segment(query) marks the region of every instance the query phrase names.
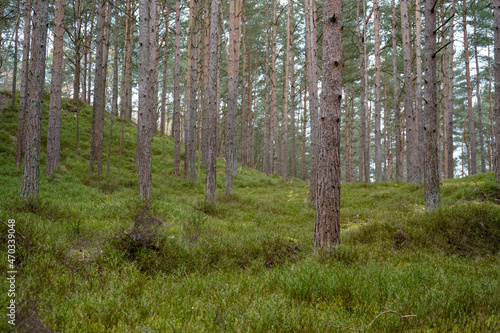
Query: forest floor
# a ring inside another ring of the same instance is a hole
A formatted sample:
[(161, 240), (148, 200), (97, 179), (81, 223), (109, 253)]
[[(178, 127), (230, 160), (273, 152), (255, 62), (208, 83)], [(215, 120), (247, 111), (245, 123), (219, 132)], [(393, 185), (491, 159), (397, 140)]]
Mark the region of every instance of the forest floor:
[[(441, 182), (442, 208), (425, 214), (423, 186), (405, 183), (343, 184), (341, 202), (341, 246), (334, 252), (315, 251), (313, 247), (314, 210), (308, 201), (309, 183), (293, 178), (285, 183), (277, 176), (267, 176), (248, 168), (239, 168), (234, 181), (234, 197), (224, 198), (224, 160), (218, 160), (217, 191), (218, 203), (204, 203), (204, 168), (195, 184), (173, 174), (173, 140), (165, 139), (165, 155), (162, 159), (162, 140), (157, 135), (153, 142), (153, 202), (145, 208), (138, 199), (138, 183), (135, 168), (135, 127), (126, 121), (121, 173), (118, 177), (120, 121), (115, 121), (110, 176), (98, 175), (88, 170), (91, 106), (82, 105), (80, 116), (80, 154), (76, 157), (76, 107), (72, 100), (63, 100), (61, 135), (61, 166), (51, 178), (41, 177), (39, 201), (27, 202), (19, 199), (22, 170), (15, 165), (15, 144), (18, 110), (8, 105), (0, 116), (0, 217), (1, 221), (16, 220), (16, 329), (22, 332), (346, 332), (365, 329), (374, 332), (498, 332), (500, 325), (500, 188), (491, 173)], [(8, 274), (7, 227), (0, 224), (0, 272)], [(41, 170), (44, 175), (47, 113), (44, 109)], [(7, 323), (4, 305), (0, 331), (15, 330)], [(12, 299), (3, 285), (0, 302), (5, 305)]]

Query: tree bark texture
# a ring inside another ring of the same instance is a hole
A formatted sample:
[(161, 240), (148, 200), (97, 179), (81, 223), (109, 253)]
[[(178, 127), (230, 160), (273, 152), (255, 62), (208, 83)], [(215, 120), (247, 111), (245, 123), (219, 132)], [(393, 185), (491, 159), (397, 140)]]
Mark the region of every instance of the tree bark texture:
[(375, 41), (375, 115), (374, 113), (375, 119), (375, 182), (382, 182), (382, 166), (381, 143), (381, 70), (380, 43), (380, 26), (379, 9), (378, 0), (374, 0), (373, 6), (374, 8), (374, 19)]
[(500, 0), (494, 0), (493, 4), (494, 10), (494, 65), (495, 87), (495, 119), (496, 123), (495, 128), (495, 138), (494, 165), (496, 176), (496, 180), (500, 182)]
[(476, 140), (474, 118), (472, 96), (472, 89), (470, 73), (470, 59), (468, 38), (467, 27), (467, 1), (465, 0), (463, 2), (464, 11), (463, 9), (463, 23), (464, 45), (465, 70), (466, 74), (466, 80), (468, 108), (469, 130), (469, 146), (470, 164), (469, 175), (473, 175), (477, 173), (477, 163), (476, 144)]
[(176, 175), (180, 175), (180, 166), (181, 152), (180, 135), (181, 137), (180, 128), (180, 118), (181, 114), (180, 109), (180, 9), (181, 7), (180, 0), (176, 0), (176, 12), (175, 35), (175, 45), (174, 80), (174, 102), (173, 125), (174, 147), (174, 172)]
[(342, 30), (343, 26), (342, 7), (342, 0), (326, 0), (324, 4), (323, 47), (323, 79), (320, 114), (318, 121), (319, 129), (318, 170), (318, 181), (316, 203), (314, 242), (316, 247), (332, 249), (340, 245), (340, 189), (341, 185), (340, 162), (340, 123), (342, 92)]

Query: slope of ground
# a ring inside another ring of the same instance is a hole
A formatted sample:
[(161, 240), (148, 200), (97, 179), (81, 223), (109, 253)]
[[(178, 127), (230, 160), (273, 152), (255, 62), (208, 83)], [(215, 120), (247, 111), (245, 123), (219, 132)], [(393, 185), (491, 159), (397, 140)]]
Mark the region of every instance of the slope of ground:
[[(500, 188), (490, 174), (442, 182), (443, 208), (430, 214), (423, 212), (423, 187), (403, 183), (343, 184), (341, 209), (342, 245), (335, 253), (315, 252), (313, 246), (314, 211), (308, 201), (308, 184), (297, 179), (285, 183), (276, 176), (269, 177), (248, 168), (238, 168), (232, 200), (223, 198), (224, 162), (218, 161), (218, 203), (209, 205), (204, 202), (204, 168), (195, 184), (173, 175), (173, 142), (167, 137), (163, 159), (161, 137), (155, 137), (153, 144), (153, 202), (147, 210), (139, 202), (135, 167), (135, 127), (126, 121), (121, 171), (118, 177), (120, 121), (115, 122), (110, 176), (98, 176), (88, 171), (91, 107), (83, 105), (80, 114), (80, 154), (76, 157), (76, 106), (67, 99), (63, 102), (61, 167), (52, 178), (42, 177), (39, 202), (25, 202), (18, 199), (22, 172), (14, 162), (18, 110), (7, 106), (0, 116), (0, 220), (15, 219), (18, 233), (16, 258), (17, 320), (19, 331), (43, 331), (72, 332), (284, 332), (338, 332), (364, 328), (380, 313), (389, 310), (413, 317), (400, 318), (391, 312), (382, 315), (370, 325), (371, 331), (429, 331), (492, 332), (500, 329), (500, 209), (498, 203)], [(0, 225), (0, 271), (7, 272), (7, 227)], [(47, 110), (45, 110), (42, 144), (45, 148)], [(1, 304), (10, 300), (4, 287), (0, 297)], [(12, 328), (2, 318), (0, 332)], [(46, 156), (42, 148), (42, 175)]]

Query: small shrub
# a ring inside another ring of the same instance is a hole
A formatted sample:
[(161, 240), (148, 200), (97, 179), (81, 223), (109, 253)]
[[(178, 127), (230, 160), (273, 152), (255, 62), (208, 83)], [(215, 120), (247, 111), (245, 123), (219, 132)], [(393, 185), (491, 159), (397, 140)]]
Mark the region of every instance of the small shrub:
[(295, 261), (298, 259), (299, 255), (302, 250), (298, 243), (299, 242), (295, 239), (287, 237), (288, 238), (275, 238), (262, 241), (262, 254), (265, 261), (266, 267), (270, 268), (275, 266), (279, 266), (283, 265), (286, 261)]

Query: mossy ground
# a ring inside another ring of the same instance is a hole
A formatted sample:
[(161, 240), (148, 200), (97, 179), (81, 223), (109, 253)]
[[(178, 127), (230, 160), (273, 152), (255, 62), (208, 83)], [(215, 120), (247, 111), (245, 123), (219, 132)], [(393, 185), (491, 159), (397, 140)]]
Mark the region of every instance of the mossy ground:
[[(0, 117), (0, 219), (16, 219), (16, 230), (27, 239), (17, 238), (17, 328), (21, 331), (51, 330), (59, 332), (335, 332), (349, 331), (338, 327), (363, 328), (378, 314), (388, 309), (417, 316), (402, 319), (390, 314), (378, 318), (369, 329), (379, 332), (425, 331), (486, 332), (500, 330), (500, 208), (498, 204), (500, 187), (489, 174), (442, 182), (443, 209), (425, 214), (423, 207), (423, 187), (404, 183), (344, 184), (342, 188), (341, 228), (342, 246), (334, 253), (313, 250), (314, 211), (308, 201), (309, 185), (297, 179), (284, 182), (276, 176), (267, 177), (253, 169), (239, 168), (234, 181), (234, 197), (224, 198), (224, 161), (218, 161), (217, 189), (218, 203), (204, 203), (204, 169), (195, 184), (173, 174), (173, 142), (167, 137), (163, 159), (161, 137), (155, 137), (153, 144), (153, 202), (146, 210), (139, 200), (135, 161), (135, 126), (126, 122), (121, 174), (118, 178), (119, 121), (115, 122), (110, 176), (96, 176), (88, 168), (91, 107), (83, 105), (80, 115), (80, 155), (76, 157), (76, 123), (74, 102), (65, 99), (63, 104), (61, 166), (52, 178), (42, 177), (38, 203), (18, 200), (22, 171), (14, 162), (17, 121), (17, 108), (6, 107)], [(0, 271), (7, 272), (7, 228), (0, 224)], [(3, 305), (9, 301), (5, 283), (0, 298)], [(0, 332), (12, 329), (1, 315)], [(42, 148), (42, 174), (46, 156)], [(42, 132), (46, 133), (46, 109)], [(47, 143), (44, 133), (42, 147)]]

